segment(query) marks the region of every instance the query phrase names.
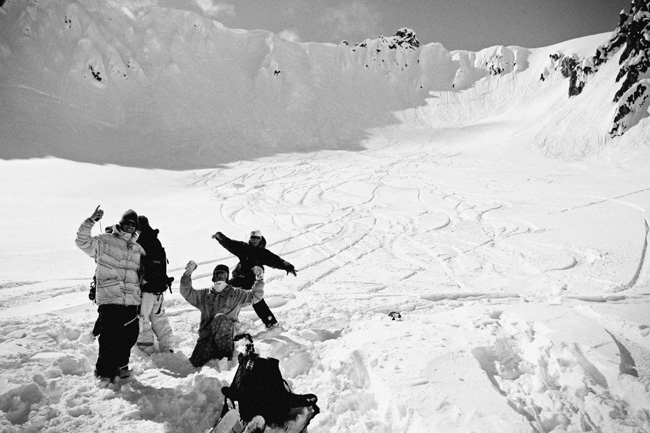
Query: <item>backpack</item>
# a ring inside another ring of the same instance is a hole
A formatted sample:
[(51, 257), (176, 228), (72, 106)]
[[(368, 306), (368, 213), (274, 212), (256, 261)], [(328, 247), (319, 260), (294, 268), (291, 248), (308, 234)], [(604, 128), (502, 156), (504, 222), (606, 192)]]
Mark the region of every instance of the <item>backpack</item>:
[(158, 229), (152, 229), (149, 225), (144, 226), (137, 240), (138, 244), (145, 250), (146, 255), (141, 257), (141, 264), (143, 268), (143, 283), (141, 287), (142, 292), (157, 293), (165, 292), (168, 288), (171, 290), (171, 284), (173, 277), (167, 277), (167, 259), (165, 250), (158, 238)]
[(279, 361), (274, 358), (264, 358), (255, 353), (253, 347), (252, 338), (247, 334), (235, 337), (236, 340), (247, 336), (250, 342), (247, 346), (246, 354), (240, 354), (238, 367), (230, 387), (223, 387), (222, 392), (225, 398), (222, 416), (228, 412), (228, 399), (232, 402), (237, 401), (240, 416), (243, 422), (249, 423), (255, 416), (262, 416), (267, 426), (282, 426), (298, 414), (297, 408), (309, 408), (309, 420), (321, 411), (316, 404), (318, 398), (313, 394), (306, 394), (302, 395), (291, 392), (287, 383), (282, 377), (279, 367)]

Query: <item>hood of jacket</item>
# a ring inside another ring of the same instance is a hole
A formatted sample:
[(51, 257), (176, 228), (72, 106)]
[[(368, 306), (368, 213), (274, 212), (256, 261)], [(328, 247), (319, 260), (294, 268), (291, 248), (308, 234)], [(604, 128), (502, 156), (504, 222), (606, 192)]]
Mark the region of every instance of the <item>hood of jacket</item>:
[(139, 231), (136, 230), (131, 236), (128, 240), (125, 235), (127, 234), (119, 229), (119, 225), (115, 223), (115, 225), (107, 227), (105, 230), (106, 232), (111, 234), (116, 237), (119, 237), (124, 240), (129, 244), (134, 243), (136, 242), (139, 236)]

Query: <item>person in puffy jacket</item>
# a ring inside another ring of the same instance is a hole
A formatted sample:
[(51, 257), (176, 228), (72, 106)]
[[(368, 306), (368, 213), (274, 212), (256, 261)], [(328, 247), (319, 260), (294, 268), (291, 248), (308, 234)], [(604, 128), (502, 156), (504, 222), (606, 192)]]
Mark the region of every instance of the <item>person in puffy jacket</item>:
[(113, 382), (116, 377), (127, 377), (131, 374), (128, 368), (131, 347), (135, 345), (139, 332), (138, 311), (141, 300), (139, 273), (141, 256), (145, 254), (144, 249), (136, 243), (137, 236), (138, 218), (137, 213), (130, 209), (123, 214), (119, 223), (112, 227), (109, 233), (103, 233), (96, 236), (90, 235), (94, 224), (102, 218), (104, 211), (98, 206), (91, 216), (82, 222), (76, 236), (76, 244), (82, 251), (95, 260), (97, 264), (95, 273), (96, 285), (96, 294), (95, 301), (98, 305), (100, 333), (99, 340), (99, 351), (94, 374), (104, 383)]
[[(263, 269), (264, 265), (283, 270), (296, 276), (296, 271), (294, 266), (270, 251), (266, 247), (266, 240), (262, 235), (261, 230), (253, 230), (250, 234), (248, 242), (245, 242), (233, 240), (220, 232), (215, 233), (212, 237), (216, 240), (227, 250), (234, 255), (238, 257), (239, 261), (232, 273), (232, 278), (228, 281), (231, 285), (245, 289), (250, 289), (255, 281), (255, 276), (252, 269), (257, 266)], [(255, 312), (268, 329), (278, 326), (277, 320), (265, 301), (263, 300), (253, 305)]]
[(201, 312), (200, 323), (198, 332), (199, 337), (189, 361), (195, 367), (199, 367), (214, 359), (232, 358), (234, 347), (233, 339), (241, 308), (248, 305), (257, 303), (263, 299), (264, 291), (263, 270), (259, 267), (254, 267), (255, 281), (252, 285), (251, 290), (245, 290), (228, 284), (229, 269), (226, 265), (220, 264), (215, 267), (212, 278), (213, 285), (209, 289), (197, 290), (193, 288), (191, 276), (197, 266), (194, 261), (189, 261), (180, 282), (180, 293), (187, 301)]

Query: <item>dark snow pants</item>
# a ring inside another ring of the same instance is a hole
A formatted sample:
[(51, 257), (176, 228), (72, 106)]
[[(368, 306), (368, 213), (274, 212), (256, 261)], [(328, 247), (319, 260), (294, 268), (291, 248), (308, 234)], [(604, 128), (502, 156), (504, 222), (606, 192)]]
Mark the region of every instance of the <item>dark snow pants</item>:
[(263, 322), (265, 326), (269, 327), (278, 324), (277, 320), (264, 299), (263, 299), (252, 305), (254, 310), (258, 316)]
[(99, 317), (98, 317), (95, 323), (93, 328), (92, 333), (94, 337), (98, 337), (101, 333), (101, 329)]
[[(253, 303), (253, 308), (257, 315), (267, 327), (275, 325), (278, 323), (277, 320), (264, 299), (263, 299), (254, 304)], [(232, 277), (228, 283), (234, 287), (238, 287), (242, 288), (246, 290), (251, 290), (252, 286), (255, 281), (253, 278), (253, 280), (242, 277)]]
[(189, 359), (191, 363), (194, 367), (200, 367), (211, 360), (225, 358), (231, 359), (234, 351), (234, 323), (228, 317), (223, 314), (217, 314), (211, 322), (210, 330), (210, 334), (199, 338), (194, 349), (192, 354)]
[(139, 333), (138, 306), (110, 305), (100, 305), (98, 309), (99, 313), (99, 325), (101, 329), (101, 333), (98, 338), (99, 346), (99, 350), (95, 373), (97, 377), (113, 378), (119, 374), (120, 369), (124, 368), (128, 368), (131, 348), (135, 345)]

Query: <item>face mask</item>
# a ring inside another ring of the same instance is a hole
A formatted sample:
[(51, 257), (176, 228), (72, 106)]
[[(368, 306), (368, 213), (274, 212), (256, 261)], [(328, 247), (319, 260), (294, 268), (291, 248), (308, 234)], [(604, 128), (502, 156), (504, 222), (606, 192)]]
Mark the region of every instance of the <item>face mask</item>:
[(219, 293), (224, 290), (227, 285), (227, 283), (223, 281), (218, 281), (213, 283), (212, 290), (217, 293)]

